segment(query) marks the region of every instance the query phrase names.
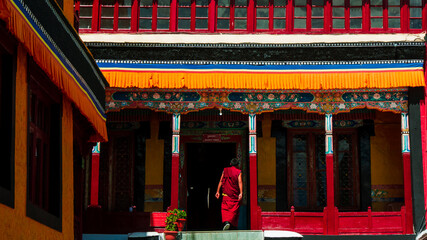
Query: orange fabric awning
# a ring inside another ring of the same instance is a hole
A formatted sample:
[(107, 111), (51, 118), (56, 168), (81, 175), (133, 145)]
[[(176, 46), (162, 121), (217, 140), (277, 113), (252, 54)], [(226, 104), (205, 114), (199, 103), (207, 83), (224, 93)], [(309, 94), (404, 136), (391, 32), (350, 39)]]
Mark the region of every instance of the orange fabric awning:
[(105, 106), (100, 105), (91, 89), (87, 85), (85, 81), (90, 79), (83, 79), (81, 75), (65, 57), (60, 54), (60, 50), (50, 38), (46, 32), (37, 23), (29, 9), (24, 7), (20, 1), (14, 0), (4, 0), (9, 13), (6, 20), (9, 30), (23, 45), (29, 54), (33, 57), (35, 61), (49, 77), (50, 80), (58, 87), (60, 91), (72, 101), (93, 126), (97, 134), (91, 137), (90, 141), (107, 141), (107, 136)]
[(106, 60), (97, 62), (111, 87), (124, 88), (159, 88), (172, 89), (176, 88), (199, 89), (230, 89), (289, 90), (296, 89), (301, 90), (386, 88), (412, 87), (425, 86), (423, 61), (390, 61), (358, 63), (344, 62), (320, 62), (312, 63), (294, 62), (270, 64), (210, 63), (203, 64), (177, 63), (149, 63), (125, 61)]

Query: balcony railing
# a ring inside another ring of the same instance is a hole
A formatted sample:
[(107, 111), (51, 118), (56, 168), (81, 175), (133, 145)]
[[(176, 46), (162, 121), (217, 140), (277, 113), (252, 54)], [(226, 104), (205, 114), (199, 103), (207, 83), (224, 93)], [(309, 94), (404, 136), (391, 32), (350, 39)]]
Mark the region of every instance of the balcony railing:
[[(293, 206), (290, 212), (261, 212), (262, 230), (287, 230), (309, 235), (336, 234), (342, 235), (355, 234), (372, 234), (376, 235), (403, 234), (407, 234), (412, 233), (412, 229), (407, 229), (405, 225), (407, 215), (405, 207), (403, 205), (400, 211), (386, 212), (372, 212), (370, 207), (367, 212), (339, 212), (337, 208), (334, 209), (333, 225), (328, 224), (326, 210), (322, 212), (295, 212)], [(329, 229), (331, 225), (333, 228)]]

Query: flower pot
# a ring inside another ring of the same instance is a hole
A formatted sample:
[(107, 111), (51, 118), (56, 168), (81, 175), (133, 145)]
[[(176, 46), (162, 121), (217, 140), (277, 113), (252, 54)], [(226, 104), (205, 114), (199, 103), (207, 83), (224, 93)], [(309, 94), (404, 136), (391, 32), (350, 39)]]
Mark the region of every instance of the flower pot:
[(186, 219), (177, 219), (176, 226), (177, 224), (178, 231), (182, 231), (184, 229), (186, 221)]
[(165, 240), (175, 240), (177, 236), (177, 233), (179, 232), (175, 231), (164, 231)]

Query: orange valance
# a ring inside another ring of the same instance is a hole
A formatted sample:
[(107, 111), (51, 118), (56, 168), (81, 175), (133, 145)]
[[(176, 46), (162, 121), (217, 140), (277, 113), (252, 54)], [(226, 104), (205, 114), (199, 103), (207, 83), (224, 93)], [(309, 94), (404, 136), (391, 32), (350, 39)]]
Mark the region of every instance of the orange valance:
[(9, 31), (18, 39), (35, 61), (48, 76), (51, 81), (60, 89), (60, 91), (72, 101), (93, 126), (97, 133), (96, 135), (91, 137), (90, 141), (108, 141), (104, 106), (100, 106), (90, 89), (81, 79), (82, 77), (70, 66), (66, 59), (58, 53), (55, 44), (50, 41), (48, 37), (40, 28), (30, 14), (19, 1), (13, 0), (6, 0), (5, 2), (10, 15), (9, 19), (7, 19), (8, 27)]
[(305, 72), (269, 73), (265, 73), (241, 72), (237, 73), (229, 72), (172, 72), (128, 71), (108, 70), (100, 68), (105, 76), (111, 87), (122, 88), (157, 88), (172, 89), (176, 88), (199, 89), (263, 89), (267, 90), (292, 89), (304, 90), (331, 89), (350, 89), (416, 87), (425, 86), (424, 73), (422, 69), (405, 71), (393, 71), (339, 72), (323, 72), (309, 73)]

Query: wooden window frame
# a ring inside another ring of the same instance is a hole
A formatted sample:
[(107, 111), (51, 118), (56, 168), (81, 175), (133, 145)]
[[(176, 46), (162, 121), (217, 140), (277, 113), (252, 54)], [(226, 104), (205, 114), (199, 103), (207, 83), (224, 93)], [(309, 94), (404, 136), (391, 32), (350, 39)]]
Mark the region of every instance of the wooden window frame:
[[(360, 195), (360, 170), (359, 166), (360, 164), (360, 160), (358, 154), (359, 145), (358, 140), (357, 129), (334, 129), (334, 178), (335, 206), (337, 206), (340, 211), (359, 211), (361, 206)], [(338, 135), (351, 135), (353, 145), (352, 146), (352, 159), (353, 157), (352, 165), (352, 169), (354, 169), (353, 184), (352, 188), (354, 205), (349, 207), (340, 206), (340, 200), (341, 196), (339, 188), (339, 183), (340, 179), (339, 172), (339, 161), (338, 156), (339, 152), (337, 148), (338, 148)]]
[[(357, 129), (334, 129), (334, 178), (335, 204), (340, 211), (359, 211), (361, 206), (360, 195), (360, 172), (359, 165), (360, 160), (358, 156), (358, 144)], [(293, 152), (292, 145), (292, 138), (296, 135), (307, 135), (307, 147), (308, 145), (307, 154), (307, 168), (308, 166), (307, 180), (309, 196), (308, 197), (308, 208), (294, 208), (298, 211), (323, 211), (323, 207), (316, 206), (317, 196), (317, 189), (316, 172), (321, 170), (316, 170), (315, 147), (315, 139), (316, 135), (323, 135), (325, 134), (324, 130), (316, 129), (288, 129), (287, 134), (287, 188), (288, 206), (289, 208), (294, 205), (293, 200), (293, 165), (292, 156)], [(354, 206), (346, 207), (339, 206), (340, 201), (339, 180), (339, 164), (337, 147), (338, 135), (351, 135), (353, 144), (352, 149), (353, 158), (352, 165), (354, 170), (353, 181), (355, 183), (352, 190), (353, 194)], [(325, 181), (325, 188), (327, 187)]]
[[(0, 132), (6, 143), (0, 147), (1, 152), (5, 153), (0, 161), (0, 174), (2, 175), (0, 187), (0, 203), (10, 207), (14, 209), (15, 191), (15, 115), (16, 71), (17, 56), (16, 49), (16, 42), (8, 32), (4, 26), (0, 25), (0, 105)], [(6, 82), (8, 79), (2, 79), (5, 74), (10, 81)], [(10, 71), (6, 73), (3, 72), (3, 68)], [(7, 63), (3, 63), (4, 60)]]
[[(267, 8), (269, 13), (268, 12), (268, 17), (258, 17), (256, 12), (257, 8), (257, 6), (255, 2), (255, 7), (253, 24), (253, 28), (255, 32), (268, 32), (283, 33), (289, 31), (290, 24), (288, 24), (288, 16), (292, 16), (292, 14), (288, 12), (288, 7), (290, 0), (286, 0), (284, 1), (288, 3), (287, 4), (283, 6), (275, 6), (274, 1), (275, 0), (269, 0), (268, 2), (268, 6), (262, 6), (262, 8)], [(268, 29), (258, 29), (257, 26), (257, 20), (259, 19), (263, 20), (267, 19), (268, 21)], [(285, 20), (285, 27), (283, 28), (279, 28), (275, 29), (274, 26), (274, 20), (281, 20), (279, 19)], [(283, 10), (285, 13), (285, 17), (278, 17), (274, 16), (274, 11), (277, 9), (285, 9)]]
[[(288, 153), (287, 160), (287, 184), (288, 194), (287, 192), (288, 200), (288, 207), (294, 206), (295, 210), (300, 211), (323, 211), (323, 207), (316, 207), (317, 193), (316, 183), (315, 154), (315, 149), (310, 146), (314, 146), (315, 140), (315, 135), (324, 135), (324, 131), (319, 129), (288, 129), (287, 134), (287, 155)], [(293, 200), (294, 193), (293, 192), (293, 166), (294, 162), (292, 158), (293, 151), (292, 146), (292, 138), (296, 135), (307, 135), (307, 148), (306, 152), (307, 154), (307, 176), (308, 206), (307, 208), (295, 207)], [(325, 187), (326, 189), (326, 182)]]
[[(195, 0), (192, 0), (191, 13), (190, 19), (191, 23), (190, 29), (178, 29), (178, 0), (170, 0), (169, 29), (157, 29), (157, 22), (158, 0), (153, 0), (152, 11), (152, 25), (151, 29), (139, 29), (140, 11), (140, 0), (133, 0), (131, 8), (131, 24), (130, 29), (118, 29), (118, 7), (115, 11), (114, 25), (113, 29), (100, 29), (100, 10), (101, 12), (100, 0), (94, 0), (92, 10), (92, 23), (90, 29), (80, 29), (80, 33), (92, 33), (96, 32), (105, 33), (117, 32), (120, 33), (143, 32), (181, 32), (204, 33), (210, 32), (244, 33), (255, 33), (259, 32), (268, 33), (316, 33), (320, 34), (331, 33), (416, 33), (424, 32), (427, 28), (427, 0), (422, 0), (422, 6), (412, 8), (421, 8), (422, 14), (421, 20), (422, 24), (422, 29), (410, 29), (410, 0), (400, 0), (400, 17), (390, 17), (388, 13), (388, 0), (383, 0), (383, 28), (371, 28), (371, 13), (370, 15), (371, 0), (362, 0), (362, 29), (350, 29), (350, 9), (349, 0), (345, 1), (345, 29), (334, 29), (332, 25), (334, 17), (332, 15), (332, 0), (324, 0), (323, 28), (312, 29), (312, 20), (317, 17), (312, 17), (312, 0), (307, 0), (306, 7), (307, 7), (306, 16), (302, 17), (295, 17), (295, 0), (288, 0), (285, 7), (286, 9), (286, 29), (274, 29), (274, 0), (269, 0), (269, 29), (256, 29), (256, 23), (257, 19), (256, 12), (256, 0), (248, 0), (247, 13), (247, 29), (235, 29), (233, 24), (235, 20), (234, 11), (234, 0), (230, 0), (230, 29), (218, 29), (217, 26), (218, 19), (217, 15), (218, 9), (218, 0), (209, 1), (208, 10), (208, 29), (195, 29), (195, 22), (196, 18), (195, 9)], [(389, 28), (388, 25), (389, 18), (400, 18), (400, 28)], [(306, 28), (295, 29), (295, 19), (306, 19)], [(75, 6), (77, 13), (80, 9), (80, 1), (76, 0)]]
[[(427, 28), (427, 4), (427, 0), (422, 0), (422, 2), (421, 6), (417, 6), (411, 7), (410, 4), (410, 0), (404, 0), (406, 4), (405, 5), (405, 19), (404, 17), (405, 23), (405, 30), (410, 33), (413, 32), (418, 32), (425, 31)], [(421, 18), (417, 18), (417, 19), (421, 19), (421, 29), (412, 29), (410, 26), (410, 22), (412, 18), (411, 19), (410, 12), (411, 8), (421, 8), (421, 12), (422, 14)]]
[[(62, 135), (62, 103), (61, 96), (58, 90), (34, 61), (29, 58), (28, 71), (28, 111), (27, 170), (27, 195), (26, 212), (27, 216), (58, 231), (62, 231)], [(42, 150), (37, 151), (35, 147), (38, 143), (42, 144), (45, 140)], [(43, 111), (37, 110), (43, 109)]]
[[(344, 6), (335, 6), (338, 8), (344, 8), (344, 17), (334, 17), (332, 14), (333, 9), (335, 8), (333, 4), (331, 4), (331, 31), (335, 33), (349, 33), (347, 32), (356, 33), (361, 33), (366, 32), (366, 28), (365, 30), (364, 27), (366, 20), (366, 13), (365, 15), (366, 10), (366, 6), (364, 6), (365, 1), (362, 1), (362, 6), (351, 6), (350, 3), (351, 0), (345, 0), (344, 2)], [(333, 23), (334, 18), (335, 19), (344, 19), (344, 22), (345, 26), (342, 30), (342, 28), (334, 28)], [(361, 28), (351, 28), (351, 21), (352, 19), (356, 19), (358, 18), (362, 19), (361, 20), (362, 24)], [(353, 8), (361, 8), (362, 13), (362, 17), (351, 17), (351, 9)]]

